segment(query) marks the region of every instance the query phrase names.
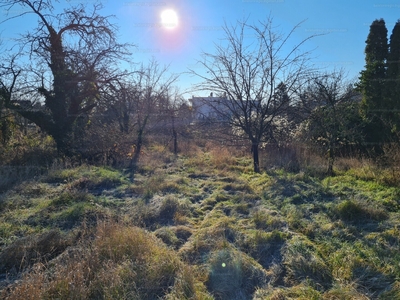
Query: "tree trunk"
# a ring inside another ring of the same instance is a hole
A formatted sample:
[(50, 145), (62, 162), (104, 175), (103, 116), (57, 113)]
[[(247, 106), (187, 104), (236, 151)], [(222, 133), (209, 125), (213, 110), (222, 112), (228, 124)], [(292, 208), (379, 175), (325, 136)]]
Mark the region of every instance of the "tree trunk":
[(259, 144), (257, 143), (253, 143), (252, 146), (253, 162), (254, 168), (254, 172), (259, 173), (260, 173), (259, 160)]
[(172, 129), (174, 150), (172, 151), (174, 151), (174, 155), (177, 156), (178, 152), (178, 146), (177, 137), (177, 133), (175, 127), (175, 121), (173, 116), (172, 118)]
[(135, 172), (137, 171), (137, 166), (141, 152), (141, 149), (143, 144), (143, 140), (144, 132), (149, 116), (148, 114), (141, 123), (141, 127), (139, 124), (138, 134), (137, 139), (135, 145), (135, 150), (132, 159), (130, 163), (131, 179), (133, 182)]
[(177, 156), (178, 154), (178, 148), (177, 137), (177, 133), (175, 129), (173, 130), (174, 144), (174, 155)]
[(137, 140), (135, 144), (135, 150), (132, 158), (130, 163), (131, 179), (133, 179), (134, 175), (135, 174), (137, 169), (137, 165), (139, 161), (141, 150), (141, 149), (143, 142), (143, 130), (139, 130)]
[(333, 170), (334, 160), (334, 155), (333, 151), (334, 151), (331, 147), (328, 151), (328, 167), (327, 174), (331, 176), (332, 175), (334, 174)]

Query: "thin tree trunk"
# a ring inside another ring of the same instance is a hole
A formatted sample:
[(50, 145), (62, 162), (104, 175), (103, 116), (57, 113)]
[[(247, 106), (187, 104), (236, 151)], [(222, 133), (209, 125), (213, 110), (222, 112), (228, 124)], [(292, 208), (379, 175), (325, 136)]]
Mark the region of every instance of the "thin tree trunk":
[(143, 132), (141, 129), (138, 133), (138, 137), (136, 142), (135, 145), (135, 150), (132, 158), (130, 164), (130, 175), (132, 182), (134, 178), (134, 176), (137, 170), (137, 166), (139, 161), (141, 150), (143, 142)]
[(254, 172), (259, 173), (260, 173), (259, 158), (259, 144), (257, 143), (253, 143), (252, 146), (253, 162), (254, 168)]
[(174, 148), (174, 155), (177, 156), (178, 152), (178, 146), (177, 137), (177, 133), (175, 127), (175, 121), (173, 116), (172, 118), (172, 129)]
[(177, 133), (175, 129), (173, 130), (174, 142), (174, 155), (177, 156), (178, 154), (178, 146), (177, 137)]
[(135, 145), (135, 150), (132, 158), (130, 164), (131, 179), (132, 181), (137, 170), (137, 167), (139, 160), (143, 143), (143, 138), (144, 132), (148, 119), (149, 116), (147, 115), (144, 120), (142, 124), (143, 125), (139, 127), (137, 139)]
[(334, 155), (333, 151), (334, 151), (331, 147), (328, 151), (328, 168), (327, 173), (328, 175), (332, 175), (334, 174), (333, 170), (334, 160)]

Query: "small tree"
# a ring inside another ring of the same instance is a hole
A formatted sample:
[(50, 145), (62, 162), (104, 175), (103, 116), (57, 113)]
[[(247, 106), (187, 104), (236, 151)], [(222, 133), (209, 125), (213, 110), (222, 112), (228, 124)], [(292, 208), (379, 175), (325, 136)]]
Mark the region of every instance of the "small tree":
[(159, 112), (162, 119), (160, 123), (160, 131), (168, 138), (168, 144), (172, 139), (173, 145), (173, 152), (175, 156), (178, 155), (178, 136), (184, 134), (185, 130), (190, 122), (190, 111), (188, 106), (177, 88), (167, 90), (165, 94), (160, 98), (159, 107), (160, 111)]
[(96, 124), (93, 128), (105, 129), (109, 130), (113, 137), (106, 137), (110, 142), (111, 148), (109, 152), (111, 156), (117, 156), (123, 153), (130, 156), (129, 167), (133, 175), (136, 170), (146, 138), (150, 133), (162, 133), (165, 129), (163, 122), (169, 123), (170, 115), (166, 113), (171, 108), (169, 92), (173, 83), (175, 82), (178, 76), (168, 74), (168, 66), (161, 67), (155, 60), (151, 60), (148, 65), (142, 64), (128, 76), (109, 85), (99, 101), (99, 105), (94, 110), (97, 122), (90, 122)]
[(354, 90), (354, 84), (347, 82), (343, 70), (340, 71), (318, 75), (312, 78), (306, 88), (302, 92), (299, 97), (300, 101), (298, 108), (306, 118), (305, 122), (306, 128), (305, 136), (310, 142), (315, 144), (323, 149), (328, 161), (327, 173), (332, 176), (334, 162), (339, 149), (347, 145), (358, 144), (362, 139), (363, 132), (362, 128), (363, 124), (359, 111), (358, 93)]
[(148, 66), (142, 65), (133, 78), (131, 83), (133, 107), (133, 122), (136, 133), (134, 143), (134, 152), (130, 163), (130, 167), (132, 178), (136, 170), (145, 137), (147, 132), (151, 130), (155, 125), (159, 123), (162, 117), (162, 114), (159, 109), (160, 107), (160, 102), (164, 99), (173, 83), (177, 80), (178, 76), (176, 75), (167, 75), (168, 67), (160, 67), (156, 61), (152, 60)]
[[(247, 21), (239, 22), (234, 26), (224, 25), (226, 42), (216, 45), (215, 53), (203, 53), (204, 60), (199, 62), (206, 72), (190, 71), (203, 80), (196, 88), (200, 90), (213, 91), (221, 95), (226, 95), (227, 101), (223, 101), (223, 109), (220, 109), (220, 103), (213, 105), (221, 119), (226, 119), (234, 132), (242, 131), (251, 144), (253, 158), (254, 172), (260, 172), (259, 157), (259, 149), (260, 145), (272, 130), (274, 119), (287, 108), (290, 95), (296, 90), (304, 77), (309, 73), (308, 62), (308, 52), (301, 52), (300, 48), (311, 36), (292, 46), (289, 46), (289, 41), (294, 32), (301, 24), (296, 25), (286, 36), (276, 32), (271, 17), (264, 22), (253, 25), (247, 23)], [(279, 84), (283, 84), (289, 97), (282, 97), (281, 101), (277, 101), (275, 92)]]

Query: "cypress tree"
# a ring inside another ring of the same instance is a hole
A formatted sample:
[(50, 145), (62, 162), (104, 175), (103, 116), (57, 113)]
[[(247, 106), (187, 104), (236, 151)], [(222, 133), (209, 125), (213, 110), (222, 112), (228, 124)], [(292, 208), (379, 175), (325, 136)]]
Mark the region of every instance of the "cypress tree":
[(384, 19), (373, 21), (370, 27), (370, 31), (366, 41), (365, 54), (366, 65), (365, 70), (361, 71), (360, 82), (359, 86), (363, 96), (361, 108), (363, 116), (367, 124), (366, 129), (366, 141), (373, 145), (372, 149), (379, 153), (381, 150), (382, 143), (386, 141), (390, 132), (385, 125), (385, 116), (389, 110), (386, 89), (387, 82), (386, 73), (386, 64), (388, 56), (388, 47), (387, 30)]
[(400, 130), (399, 126), (400, 124), (399, 116), (400, 110), (400, 19), (395, 25), (392, 31), (390, 38), (389, 47), (389, 51), (387, 65), (387, 90), (389, 101), (390, 108), (391, 112), (390, 116), (392, 128), (396, 132)]

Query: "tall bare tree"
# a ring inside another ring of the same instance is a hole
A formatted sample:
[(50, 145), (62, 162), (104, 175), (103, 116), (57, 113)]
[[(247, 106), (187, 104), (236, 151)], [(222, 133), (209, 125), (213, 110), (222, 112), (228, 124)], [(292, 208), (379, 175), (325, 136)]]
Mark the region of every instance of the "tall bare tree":
[[(92, 9), (79, 5), (65, 9), (62, 13), (56, 14), (51, 0), (0, 0), (0, 7), (5, 11), (12, 11), (15, 7), (26, 8), (22, 13), (8, 18), (21, 18), (27, 14), (34, 14), (38, 19), (37, 27), (21, 37), (21, 47), (26, 53), (33, 64), (32, 68), (23, 70), (34, 83), (28, 82), (44, 100), (44, 110), (32, 109), (32, 103), (17, 101), (10, 101), (8, 107), (15, 110), (24, 117), (35, 123), (43, 130), (51, 135), (54, 139), (60, 152), (67, 154), (71, 153), (74, 137), (84, 126), (88, 115), (95, 106), (103, 88), (109, 83), (123, 75), (118, 68), (118, 62), (128, 54), (128, 45), (118, 43), (116, 37), (116, 27), (109, 21), (109, 17), (99, 16), (98, 11), (103, 7), (99, 4), (94, 4)], [(14, 100), (20, 100), (18, 95), (14, 95)], [(21, 81), (19, 85), (26, 84)]]
[[(251, 25), (246, 20), (233, 26), (224, 25), (225, 41), (215, 45), (215, 53), (203, 53), (203, 59), (198, 63), (207, 71), (203, 73), (197, 69), (190, 71), (203, 80), (196, 88), (200, 90), (213, 91), (221, 95), (226, 95), (227, 101), (223, 101), (223, 110), (219, 104), (213, 105), (220, 116), (228, 121), (234, 131), (242, 131), (251, 144), (251, 148), (253, 156), (254, 172), (260, 172), (259, 157), (259, 146), (268, 136), (267, 132), (272, 132), (274, 118), (283, 112), (287, 107), (291, 94), (295, 91), (302, 80), (309, 72), (309, 51), (302, 52), (301, 48), (312, 36), (308, 37), (297, 43), (292, 44), (290, 41), (296, 29), (300, 27), (301, 23), (295, 25), (288, 34), (277, 33), (272, 18)], [(284, 85), (289, 96), (281, 98), (282, 101), (276, 101), (276, 94), (279, 83)]]

